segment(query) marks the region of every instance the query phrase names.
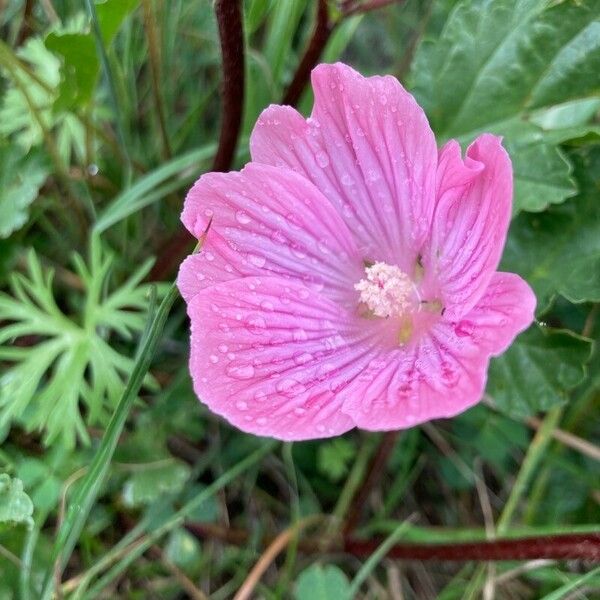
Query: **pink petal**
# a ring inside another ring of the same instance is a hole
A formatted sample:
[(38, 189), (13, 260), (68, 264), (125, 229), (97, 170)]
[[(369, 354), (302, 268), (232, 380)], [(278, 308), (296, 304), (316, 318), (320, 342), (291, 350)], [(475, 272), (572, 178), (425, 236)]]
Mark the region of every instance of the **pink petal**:
[(416, 344), (397, 349), (390, 353), (382, 351), (344, 391), (343, 411), (350, 416), (358, 427), (376, 431), (408, 428), (434, 419), (451, 417), (462, 412), (480, 400), (484, 391), (488, 359), (486, 355), (477, 352), (475, 346), (458, 351), (450, 346), (456, 346), (457, 338), (451, 327), (441, 321)]
[(389, 76), (365, 78), (349, 67), (340, 63), (333, 65), (321, 65), (314, 69), (312, 79), (315, 96), (315, 105), (311, 118), (307, 120), (290, 107), (272, 106), (263, 112), (253, 132), (250, 143), (253, 160), (275, 165), (286, 165), (311, 180), (334, 205), (357, 239), (364, 258), (396, 264), (408, 272), (412, 272), (415, 260), (428, 234), (433, 210), (437, 152), (434, 137), (423, 111), (395, 78)]
[(463, 338), (468, 337), (480, 348), (489, 355), (495, 356), (500, 354), (508, 348), (516, 336), (533, 322), (536, 303), (536, 298), (530, 287), (521, 277), (513, 273), (495, 272), (492, 277), (490, 283), (483, 296), (474, 308), (454, 325), (456, 334)]
[(535, 297), (530, 288), (519, 276), (509, 273), (495, 273), (482, 298), (470, 312), (457, 322), (441, 319), (417, 343), (388, 352), (382, 346), (378, 355), (373, 357), (367, 367), (343, 391), (343, 411), (351, 417), (358, 427), (371, 430), (387, 430), (410, 427), (433, 419), (450, 417), (462, 412), (479, 401), (484, 393), (489, 358), (503, 352), (512, 342), (517, 334), (529, 326), (534, 319)]
[(483, 134), (469, 147), (464, 162), (460, 155), (460, 148), (456, 142), (449, 142), (440, 153), (437, 189), (438, 199), (433, 223), (431, 244), (428, 255), (424, 257), (426, 277), (435, 279), (441, 295), (442, 302), (449, 318), (458, 318), (468, 312), (483, 295), (498, 265), (504, 244), (511, 214), (512, 192), (512, 171), (510, 159), (502, 147), (500, 138), (489, 134)]
[(200, 237), (212, 218), (212, 223), (201, 252), (186, 259), (180, 269), (178, 284), (184, 298), (188, 301), (203, 289), (216, 283), (248, 275), (269, 274), (303, 281), (343, 303), (355, 302), (354, 283), (362, 277), (363, 263), (348, 228), (332, 206), (313, 184), (290, 170), (250, 162), (241, 172), (207, 174), (201, 177), (188, 194), (182, 216), (183, 222), (193, 235)]
[(341, 434), (354, 426), (352, 420), (341, 411), (341, 396), (337, 393), (363, 369), (365, 348), (361, 330), (356, 328), (354, 319), (335, 303), (306, 286), (276, 277), (247, 277), (209, 287), (198, 293), (187, 306), (192, 325), (190, 368), (196, 393), (209, 408), (246, 432), (288, 440), (319, 438)]

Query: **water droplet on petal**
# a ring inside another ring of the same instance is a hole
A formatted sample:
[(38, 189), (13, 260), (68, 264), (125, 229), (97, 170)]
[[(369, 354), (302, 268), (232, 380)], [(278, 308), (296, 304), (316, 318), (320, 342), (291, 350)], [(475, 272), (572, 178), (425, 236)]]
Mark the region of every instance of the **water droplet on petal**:
[(236, 221), (241, 224), (245, 225), (251, 222), (251, 218), (249, 217), (247, 213), (242, 210), (238, 210), (236, 213)]
[(316, 154), (316, 160), (318, 165), (322, 168), (326, 168), (329, 164), (329, 158), (328, 156), (325, 152), (321, 151)]
[(249, 332), (255, 335), (260, 335), (264, 333), (266, 328), (266, 321), (261, 315), (257, 314), (251, 314), (244, 320)]
[(308, 336), (305, 330), (301, 328), (295, 328), (293, 332), (293, 339), (296, 341), (304, 341), (308, 339)]
[(243, 411), (247, 410), (248, 406), (246, 402), (240, 400), (235, 403), (236, 408), (240, 409), (239, 410)]
[(252, 365), (233, 365), (227, 368), (227, 374), (232, 378), (243, 380), (253, 378), (255, 370)]

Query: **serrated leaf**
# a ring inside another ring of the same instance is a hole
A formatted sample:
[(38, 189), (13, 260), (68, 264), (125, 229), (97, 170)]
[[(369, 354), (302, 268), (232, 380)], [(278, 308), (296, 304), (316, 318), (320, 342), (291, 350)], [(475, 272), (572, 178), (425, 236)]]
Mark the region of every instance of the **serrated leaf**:
[(33, 523), (32, 517), (33, 511), (33, 504), (30, 498), (23, 490), (23, 484), (19, 479), (13, 478), (4, 473), (0, 475), (0, 523), (17, 524), (23, 523), (30, 527)]
[(414, 93), (425, 109), (438, 136), (443, 139), (455, 137), (466, 143), (485, 130), (505, 136), (507, 145), (513, 149), (512, 157), (515, 171), (515, 214), (521, 210), (542, 210), (551, 204), (564, 201), (574, 191), (568, 168), (552, 145), (556, 143), (556, 136), (545, 137), (545, 128), (536, 124), (536, 115), (562, 104), (600, 95), (600, 4), (594, 0), (551, 3), (541, 0), (493, 0), (483, 3), (462, 0), (452, 11), (439, 38), (434, 41), (426, 40), (419, 46), (413, 66)]
[(334, 438), (336, 439), (321, 444), (318, 449), (317, 460), (318, 470), (334, 482), (338, 481), (347, 473), (349, 464), (356, 454), (356, 450), (353, 444), (344, 438)]
[(350, 600), (350, 585), (347, 576), (337, 567), (333, 565), (325, 565), (315, 564), (304, 570), (299, 576), (295, 586), (294, 597), (297, 600)]
[(489, 369), (487, 391), (501, 411), (515, 417), (522, 418), (567, 402), (568, 392), (584, 379), (585, 373), (585, 364), (591, 356), (591, 342), (569, 331), (551, 329), (534, 325), (518, 337), (512, 345), (503, 355), (492, 360)]
[(123, 491), (124, 502), (129, 506), (134, 507), (146, 504), (150, 504), (166, 494), (174, 494), (180, 491), (187, 480), (190, 472), (189, 467), (183, 463), (170, 459), (159, 462), (136, 466), (136, 472), (126, 481)]
[(19, 229), (27, 222), (29, 205), (37, 198), (39, 190), (48, 175), (48, 171), (40, 157), (32, 154), (24, 155), (23, 151), (15, 146), (7, 144), (0, 144), (0, 238), (6, 238)]
[[(35, 76), (34, 78), (24, 69), (15, 70), (18, 82), (9, 77), (9, 86), (4, 94), (0, 108), (0, 135), (7, 137), (11, 136), (13, 140), (27, 151), (44, 143), (44, 135), (40, 120), (48, 130), (52, 130), (56, 137), (60, 156), (65, 164), (69, 163), (73, 153), (82, 159), (85, 155), (85, 132), (83, 124), (73, 113), (53, 110), (53, 105), (58, 96), (58, 90), (60, 82), (60, 61), (45, 47), (41, 38), (31, 37), (17, 52), (18, 57)], [(34, 105), (36, 114), (32, 112), (30, 101)], [(28, 97), (23, 94), (24, 89)]]
[[(72, 317), (65, 314), (55, 301), (52, 283), (52, 271), (43, 269), (35, 253), (31, 252), (28, 259), (29, 276), (15, 274), (11, 281), (11, 294), (0, 292), (0, 359), (7, 364), (0, 374), (0, 424), (19, 422), (29, 431), (44, 431), (46, 445), (59, 440), (69, 447), (74, 446), (76, 436), (86, 443), (88, 439), (85, 423), (104, 423), (121, 394), (124, 379), (128, 376), (134, 361), (130, 357), (121, 354), (109, 343), (111, 334), (126, 339), (141, 333), (144, 327), (144, 313), (147, 308), (149, 286), (141, 283), (152, 263), (146, 263), (112, 293), (108, 293), (107, 280), (113, 260), (96, 239), (92, 244), (89, 267), (77, 254), (74, 259), (78, 276), (85, 288), (85, 297), (79, 299), (79, 312)], [(34, 342), (20, 345), (13, 342), (24, 337)], [(154, 381), (149, 376), (145, 383), (152, 386)], [(70, 298), (76, 301), (76, 293)]]
[(525, 278), (533, 288), (538, 299), (538, 313), (544, 313), (557, 293), (573, 302), (600, 301), (600, 145), (570, 154), (576, 166), (576, 176), (582, 192), (560, 206), (553, 206), (542, 214), (520, 214), (512, 223), (501, 266), (503, 270), (517, 272)]

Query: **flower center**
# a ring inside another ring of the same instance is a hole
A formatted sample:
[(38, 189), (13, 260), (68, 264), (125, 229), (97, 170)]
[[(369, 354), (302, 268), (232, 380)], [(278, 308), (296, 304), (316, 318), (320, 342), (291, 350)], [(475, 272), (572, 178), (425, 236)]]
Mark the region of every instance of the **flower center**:
[(377, 262), (365, 268), (366, 277), (353, 286), (360, 294), (360, 302), (367, 306), (373, 315), (379, 317), (396, 317), (405, 315), (411, 312), (414, 306), (415, 297), (418, 297), (416, 289), (410, 277), (399, 268), (382, 262)]

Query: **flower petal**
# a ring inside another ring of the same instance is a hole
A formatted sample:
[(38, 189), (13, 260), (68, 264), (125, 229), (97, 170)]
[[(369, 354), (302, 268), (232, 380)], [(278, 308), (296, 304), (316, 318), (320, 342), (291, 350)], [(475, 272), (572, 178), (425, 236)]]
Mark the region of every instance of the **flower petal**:
[(303, 284), (275, 277), (245, 277), (209, 287), (198, 293), (187, 306), (191, 322), (191, 346), (190, 369), (197, 395), (212, 410), (246, 432), (288, 440), (319, 438), (341, 434), (354, 426), (352, 419), (342, 412), (339, 391), (365, 367), (365, 347), (362, 330), (356, 328), (356, 320), (335, 303)]
[(475, 346), (469, 347), (467, 352), (449, 348), (457, 343), (456, 335), (448, 324), (440, 322), (416, 344), (390, 352), (381, 351), (377, 357), (373, 358), (366, 369), (344, 389), (343, 411), (351, 417), (358, 427), (369, 430), (391, 430), (407, 428), (435, 419), (451, 417), (462, 412), (480, 400), (484, 391), (488, 361), (487, 356), (477, 352)]
[(449, 318), (458, 318), (468, 312), (482, 296), (499, 263), (510, 219), (512, 198), (512, 169), (509, 156), (502, 147), (500, 138), (489, 134), (483, 134), (469, 147), (464, 162), (460, 155), (460, 148), (456, 142), (448, 143), (440, 153), (437, 190), (438, 197), (433, 224), (431, 243), (428, 257), (424, 258), (426, 277), (435, 280)]
[(348, 228), (332, 206), (313, 184), (290, 170), (250, 162), (241, 172), (207, 174), (201, 177), (188, 194), (182, 216), (183, 222), (193, 235), (200, 238), (210, 221), (211, 225), (200, 253), (189, 257), (181, 266), (178, 282), (182, 294), (188, 301), (201, 290), (216, 283), (243, 276), (259, 274), (274, 275), (302, 280), (343, 303), (355, 302), (353, 285), (363, 274), (363, 263)]
[(377, 356), (372, 357), (368, 365), (343, 391), (343, 411), (353, 419), (358, 427), (373, 430), (387, 430), (410, 427), (433, 419), (450, 417), (462, 412), (479, 401), (484, 393), (489, 358), (503, 352), (520, 332), (530, 325), (534, 317), (535, 297), (530, 288), (519, 276), (509, 273), (495, 273), (485, 293), (476, 306), (457, 323), (442, 319), (415, 344), (388, 352), (382, 348)]
[(454, 325), (456, 333), (462, 337), (468, 337), (480, 348), (489, 355), (496, 356), (505, 351), (519, 333), (527, 328), (533, 322), (536, 303), (536, 297), (527, 283), (519, 276), (513, 273), (495, 272), (492, 277), (490, 283), (483, 296), (472, 310)]
[(365, 78), (349, 67), (340, 63), (333, 65), (321, 65), (314, 69), (312, 79), (315, 96), (315, 104), (311, 118), (307, 120), (290, 107), (271, 106), (262, 113), (252, 134), (250, 145), (253, 160), (275, 165), (288, 166), (310, 179), (335, 206), (357, 239), (364, 258), (396, 264), (408, 273), (412, 272), (415, 260), (428, 234), (433, 211), (437, 152), (434, 137), (423, 111), (395, 78), (389, 76)]

